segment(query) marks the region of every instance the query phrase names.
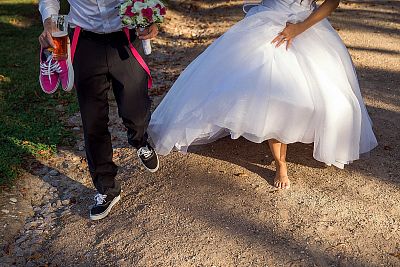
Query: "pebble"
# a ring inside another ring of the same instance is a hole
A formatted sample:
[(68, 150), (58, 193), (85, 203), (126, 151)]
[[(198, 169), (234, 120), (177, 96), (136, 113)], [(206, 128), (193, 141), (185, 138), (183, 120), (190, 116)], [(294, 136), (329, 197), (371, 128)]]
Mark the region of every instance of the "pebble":
[(72, 130), (76, 131), (80, 131), (80, 127), (73, 127)]
[(10, 200), (11, 202), (16, 203), (17, 201), (17, 199), (15, 198), (10, 198)]
[(52, 193), (53, 193), (57, 191), (57, 188), (55, 187), (51, 187), (49, 191)]
[(53, 169), (54, 170), (52, 170), (48, 173), (52, 176), (56, 176), (60, 174), (59, 173), (58, 171)]
[(16, 240), (15, 243), (18, 245), (23, 242), (27, 239), (27, 236), (22, 236)]
[(61, 201), (62, 205), (64, 205), (65, 206), (70, 204), (70, 199), (66, 199)]
[(3, 209), (1, 211), (6, 214), (10, 213), (9, 212), (9, 210)]
[(36, 221), (32, 221), (30, 222), (25, 225), (25, 229), (27, 230), (33, 228), (35, 228), (38, 224), (38, 222)]
[(71, 213), (71, 211), (70, 210), (67, 210), (63, 211), (61, 214), (60, 213), (61, 217), (68, 215), (72, 214)]

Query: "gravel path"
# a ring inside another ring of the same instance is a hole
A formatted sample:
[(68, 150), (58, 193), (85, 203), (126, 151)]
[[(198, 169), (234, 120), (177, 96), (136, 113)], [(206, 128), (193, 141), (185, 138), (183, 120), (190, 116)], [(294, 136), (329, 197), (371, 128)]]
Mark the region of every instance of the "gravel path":
[[(312, 159), (312, 146), (300, 144), (289, 145), (289, 167), (293, 184), (289, 191), (275, 190), (272, 185), (274, 166), (266, 144), (254, 144), (243, 139), (235, 140), (223, 139), (209, 145), (195, 147), (187, 154), (173, 153), (161, 159), (161, 170), (155, 174), (147, 173), (138, 163), (135, 153), (126, 143), (124, 129), (117, 116), (115, 103), (111, 102), (111, 119), (110, 126), (113, 136), (115, 160), (120, 167), (118, 178), (123, 184), (123, 199), (108, 218), (99, 222), (89, 222), (88, 213), (94, 191), (86, 167), (83, 151), (82, 133), (79, 115), (66, 119), (66, 125), (76, 132), (79, 139), (75, 147), (60, 149), (58, 156), (46, 161), (33, 160), (23, 179), (13, 188), (3, 193), (0, 198), (0, 232), (3, 242), (0, 261), (1, 266), (224, 266), (400, 266), (400, 158), (399, 154), (400, 112), (400, 22), (399, 17), (400, 1), (343, 1), (331, 20), (348, 47), (357, 68), (365, 100), (373, 121), (379, 144), (369, 158), (358, 161), (343, 170), (325, 166)], [(173, 2), (164, 31), (156, 42), (152, 62), (156, 84), (152, 94), (156, 105), (184, 67), (212, 41), (242, 17), (239, 0), (226, 1), (208, 0), (181, 0)]]

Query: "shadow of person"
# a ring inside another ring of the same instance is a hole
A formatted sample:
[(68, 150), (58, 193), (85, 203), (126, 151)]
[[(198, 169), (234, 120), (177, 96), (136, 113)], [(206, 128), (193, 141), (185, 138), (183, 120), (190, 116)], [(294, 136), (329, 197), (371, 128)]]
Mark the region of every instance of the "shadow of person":
[[(264, 179), (271, 185), (273, 185), (274, 175), (275, 177), (274, 167), (272, 166), (273, 158), (266, 141), (260, 144), (251, 142), (242, 137), (236, 140), (231, 139), (229, 136), (220, 139), (210, 144), (193, 146), (189, 147), (189, 152), (203, 156), (220, 160), (240, 166), (252, 172), (257, 174)], [(313, 145), (309, 144), (296, 143), (288, 145), (288, 152), (287, 161), (293, 163), (320, 169), (327, 167), (324, 163), (318, 162), (312, 157)]]

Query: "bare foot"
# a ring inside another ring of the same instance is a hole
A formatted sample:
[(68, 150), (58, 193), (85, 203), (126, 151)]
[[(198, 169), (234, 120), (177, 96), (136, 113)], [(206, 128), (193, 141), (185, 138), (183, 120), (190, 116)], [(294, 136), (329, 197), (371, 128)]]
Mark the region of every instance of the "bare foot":
[(286, 163), (280, 163), (276, 164), (276, 173), (274, 181), (274, 186), (279, 189), (289, 189), (290, 187), (290, 181), (287, 174), (287, 167)]

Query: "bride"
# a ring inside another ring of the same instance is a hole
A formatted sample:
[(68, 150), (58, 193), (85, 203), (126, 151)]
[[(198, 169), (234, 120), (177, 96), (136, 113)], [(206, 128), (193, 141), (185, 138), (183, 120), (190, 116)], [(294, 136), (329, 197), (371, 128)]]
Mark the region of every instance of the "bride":
[(287, 144), (296, 142), (314, 143), (313, 155), (316, 160), (342, 168), (375, 147), (377, 143), (366, 108), (363, 102), (355, 70), (346, 47), (326, 18), (339, 5), (339, 0), (325, 0), (318, 8), (313, 0), (265, 0), (258, 5), (250, 9), (246, 17), (235, 25), (209, 47), (185, 69), (153, 114), (148, 131), (159, 154), (166, 155), (174, 148), (184, 152), (192, 145), (208, 143), (227, 135), (234, 139), (242, 136), (253, 142), (260, 143), (267, 140), (275, 161), (276, 173), (274, 184), (277, 188), (285, 189), (291, 187), (287, 172), (286, 158)]

